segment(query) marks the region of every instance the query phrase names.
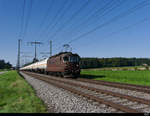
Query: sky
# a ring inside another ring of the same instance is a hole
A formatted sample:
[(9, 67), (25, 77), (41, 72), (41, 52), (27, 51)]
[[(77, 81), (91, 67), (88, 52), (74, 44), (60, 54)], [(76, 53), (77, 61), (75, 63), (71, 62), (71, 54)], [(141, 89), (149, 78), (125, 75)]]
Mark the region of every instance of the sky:
[(17, 61), (18, 38), (21, 39), (21, 64), (28, 62), (32, 60), (34, 56), (34, 47), (28, 42), (37, 41), (42, 42), (42, 44), (37, 46), (37, 54), (38, 60), (50, 55), (44, 55), (40, 52), (49, 52), (49, 41), (52, 40), (52, 49), (53, 47), (52, 53), (53, 55), (59, 53), (63, 48), (62, 46), (65, 44), (70, 44), (73, 53), (78, 53), (82, 57), (97, 57), (101, 58), (103, 57), (107, 58), (114, 57), (129, 57), (146, 58), (150, 58), (150, 12), (150, 0), (0, 0), (0, 59), (3, 59), (8, 62), (8, 61), (15, 66)]

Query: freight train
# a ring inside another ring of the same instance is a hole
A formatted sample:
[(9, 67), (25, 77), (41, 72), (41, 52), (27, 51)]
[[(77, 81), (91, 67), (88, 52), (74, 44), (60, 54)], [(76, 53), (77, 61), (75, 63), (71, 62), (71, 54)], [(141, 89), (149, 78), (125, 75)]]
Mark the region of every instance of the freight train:
[(78, 54), (74, 54), (71, 52), (62, 52), (60, 53), (55, 55), (48, 58), (35, 63), (29, 65), (24, 67), (20, 68), (21, 71), (29, 71), (33, 72), (44, 73), (48, 75), (52, 75), (64, 77), (70, 76), (73, 77), (78, 77), (80, 74), (80, 56)]

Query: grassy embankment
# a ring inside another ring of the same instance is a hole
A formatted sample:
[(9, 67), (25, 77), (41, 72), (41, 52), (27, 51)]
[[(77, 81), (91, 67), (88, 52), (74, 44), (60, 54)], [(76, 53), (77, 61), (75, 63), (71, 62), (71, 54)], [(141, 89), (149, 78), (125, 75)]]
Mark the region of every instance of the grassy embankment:
[(0, 72), (4, 71), (4, 69), (0, 69)]
[(35, 92), (29, 84), (21, 77), (20, 77), (16, 71), (9, 71), (5, 73), (0, 75), (0, 113), (47, 113), (46, 108), (43, 103), (35, 94)]
[(133, 84), (142, 85), (146, 85), (150, 86), (150, 71), (146, 70), (148, 71), (144, 70), (146, 71), (126, 71), (128, 70), (123, 71), (119, 71), (103, 70), (104, 71), (100, 70), (84, 70), (84, 68), (81, 72), (81, 77), (86, 78), (88, 78), (98, 80), (103, 80), (107, 81), (116, 82), (126, 83)]
[(10, 71), (10, 69), (0, 69), (0, 72), (5, 71)]

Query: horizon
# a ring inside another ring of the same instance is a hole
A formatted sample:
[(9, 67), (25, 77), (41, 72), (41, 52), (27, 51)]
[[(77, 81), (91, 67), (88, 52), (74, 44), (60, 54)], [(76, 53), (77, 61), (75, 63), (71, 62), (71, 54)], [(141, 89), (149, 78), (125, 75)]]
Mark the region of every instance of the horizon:
[[(1, 60), (4, 59), (7, 63), (8, 61), (14, 66), (16, 66), (17, 60), (18, 39), (22, 39), (21, 46), (21, 52), (30, 52), (28, 53), (21, 54), (21, 65), (25, 59), (29, 62), (34, 58), (34, 46), (29, 45), (26, 43), (33, 41), (38, 41), (44, 43), (40, 46), (37, 46), (37, 55), (38, 59), (42, 59), (44, 57), (49, 56), (49, 54), (42, 55), (41, 52), (49, 52), (49, 39), (53, 42), (52, 53), (55, 54), (62, 50), (62, 45), (67, 43), (71, 46), (74, 52), (80, 55), (80, 57), (87, 57), (110, 58), (116, 57), (133, 58), (150, 58), (149, 52), (150, 48), (149, 44), (150, 42), (149, 36), (150, 37), (149, 29), (150, 25), (150, 16), (148, 11), (150, 10), (150, 1), (146, 0), (108, 0), (94, 0), (96, 1), (88, 0), (50, 0), (12, 0), (14, 1), (6, 0), (0, 0), (0, 18), (1, 16), (0, 24), (2, 28), (0, 28), (0, 36), (1, 40), (0, 47)], [(26, 56), (26, 58), (22, 56)]]

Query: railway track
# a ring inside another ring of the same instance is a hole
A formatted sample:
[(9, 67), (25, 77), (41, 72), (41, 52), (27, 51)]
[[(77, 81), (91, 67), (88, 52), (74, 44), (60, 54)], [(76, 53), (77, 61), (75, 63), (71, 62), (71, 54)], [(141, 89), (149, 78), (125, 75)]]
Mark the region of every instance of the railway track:
[(110, 82), (99, 80), (100, 81), (88, 79), (79, 78), (76, 80), (89, 83), (93, 83), (94, 84), (107, 86), (119, 88), (124, 89), (138, 91), (146, 93), (149, 93), (150, 95), (150, 87), (148, 86), (139, 85), (127, 84), (115, 82)]
[(145, 108), (150, 108), (150, 101), (148, 100), (135, 97), (121, 94), (109, 91), (104, 90), (91, 87), (76, 83), (70, 81), (72, 80), (70, 78), (69, 81), (63, 79), (55, 78), (57, 77), (51, 78), (53, 77), (49, 78), (48, 77), (47, 75), (35, 74), (36, 73), (23, 72), (26, 74), (31, 76), (35, 78), (37, 78), (53, 85), (64, 89), (69, 91), (73, 93), (84, 97), (93, 101), (94, 102), (102, 104), (106, 104), (108, 106), (116, 109), (117, 110), (113, 112), (123, 111), (121, 112), (134, 113), (143, 113)]

